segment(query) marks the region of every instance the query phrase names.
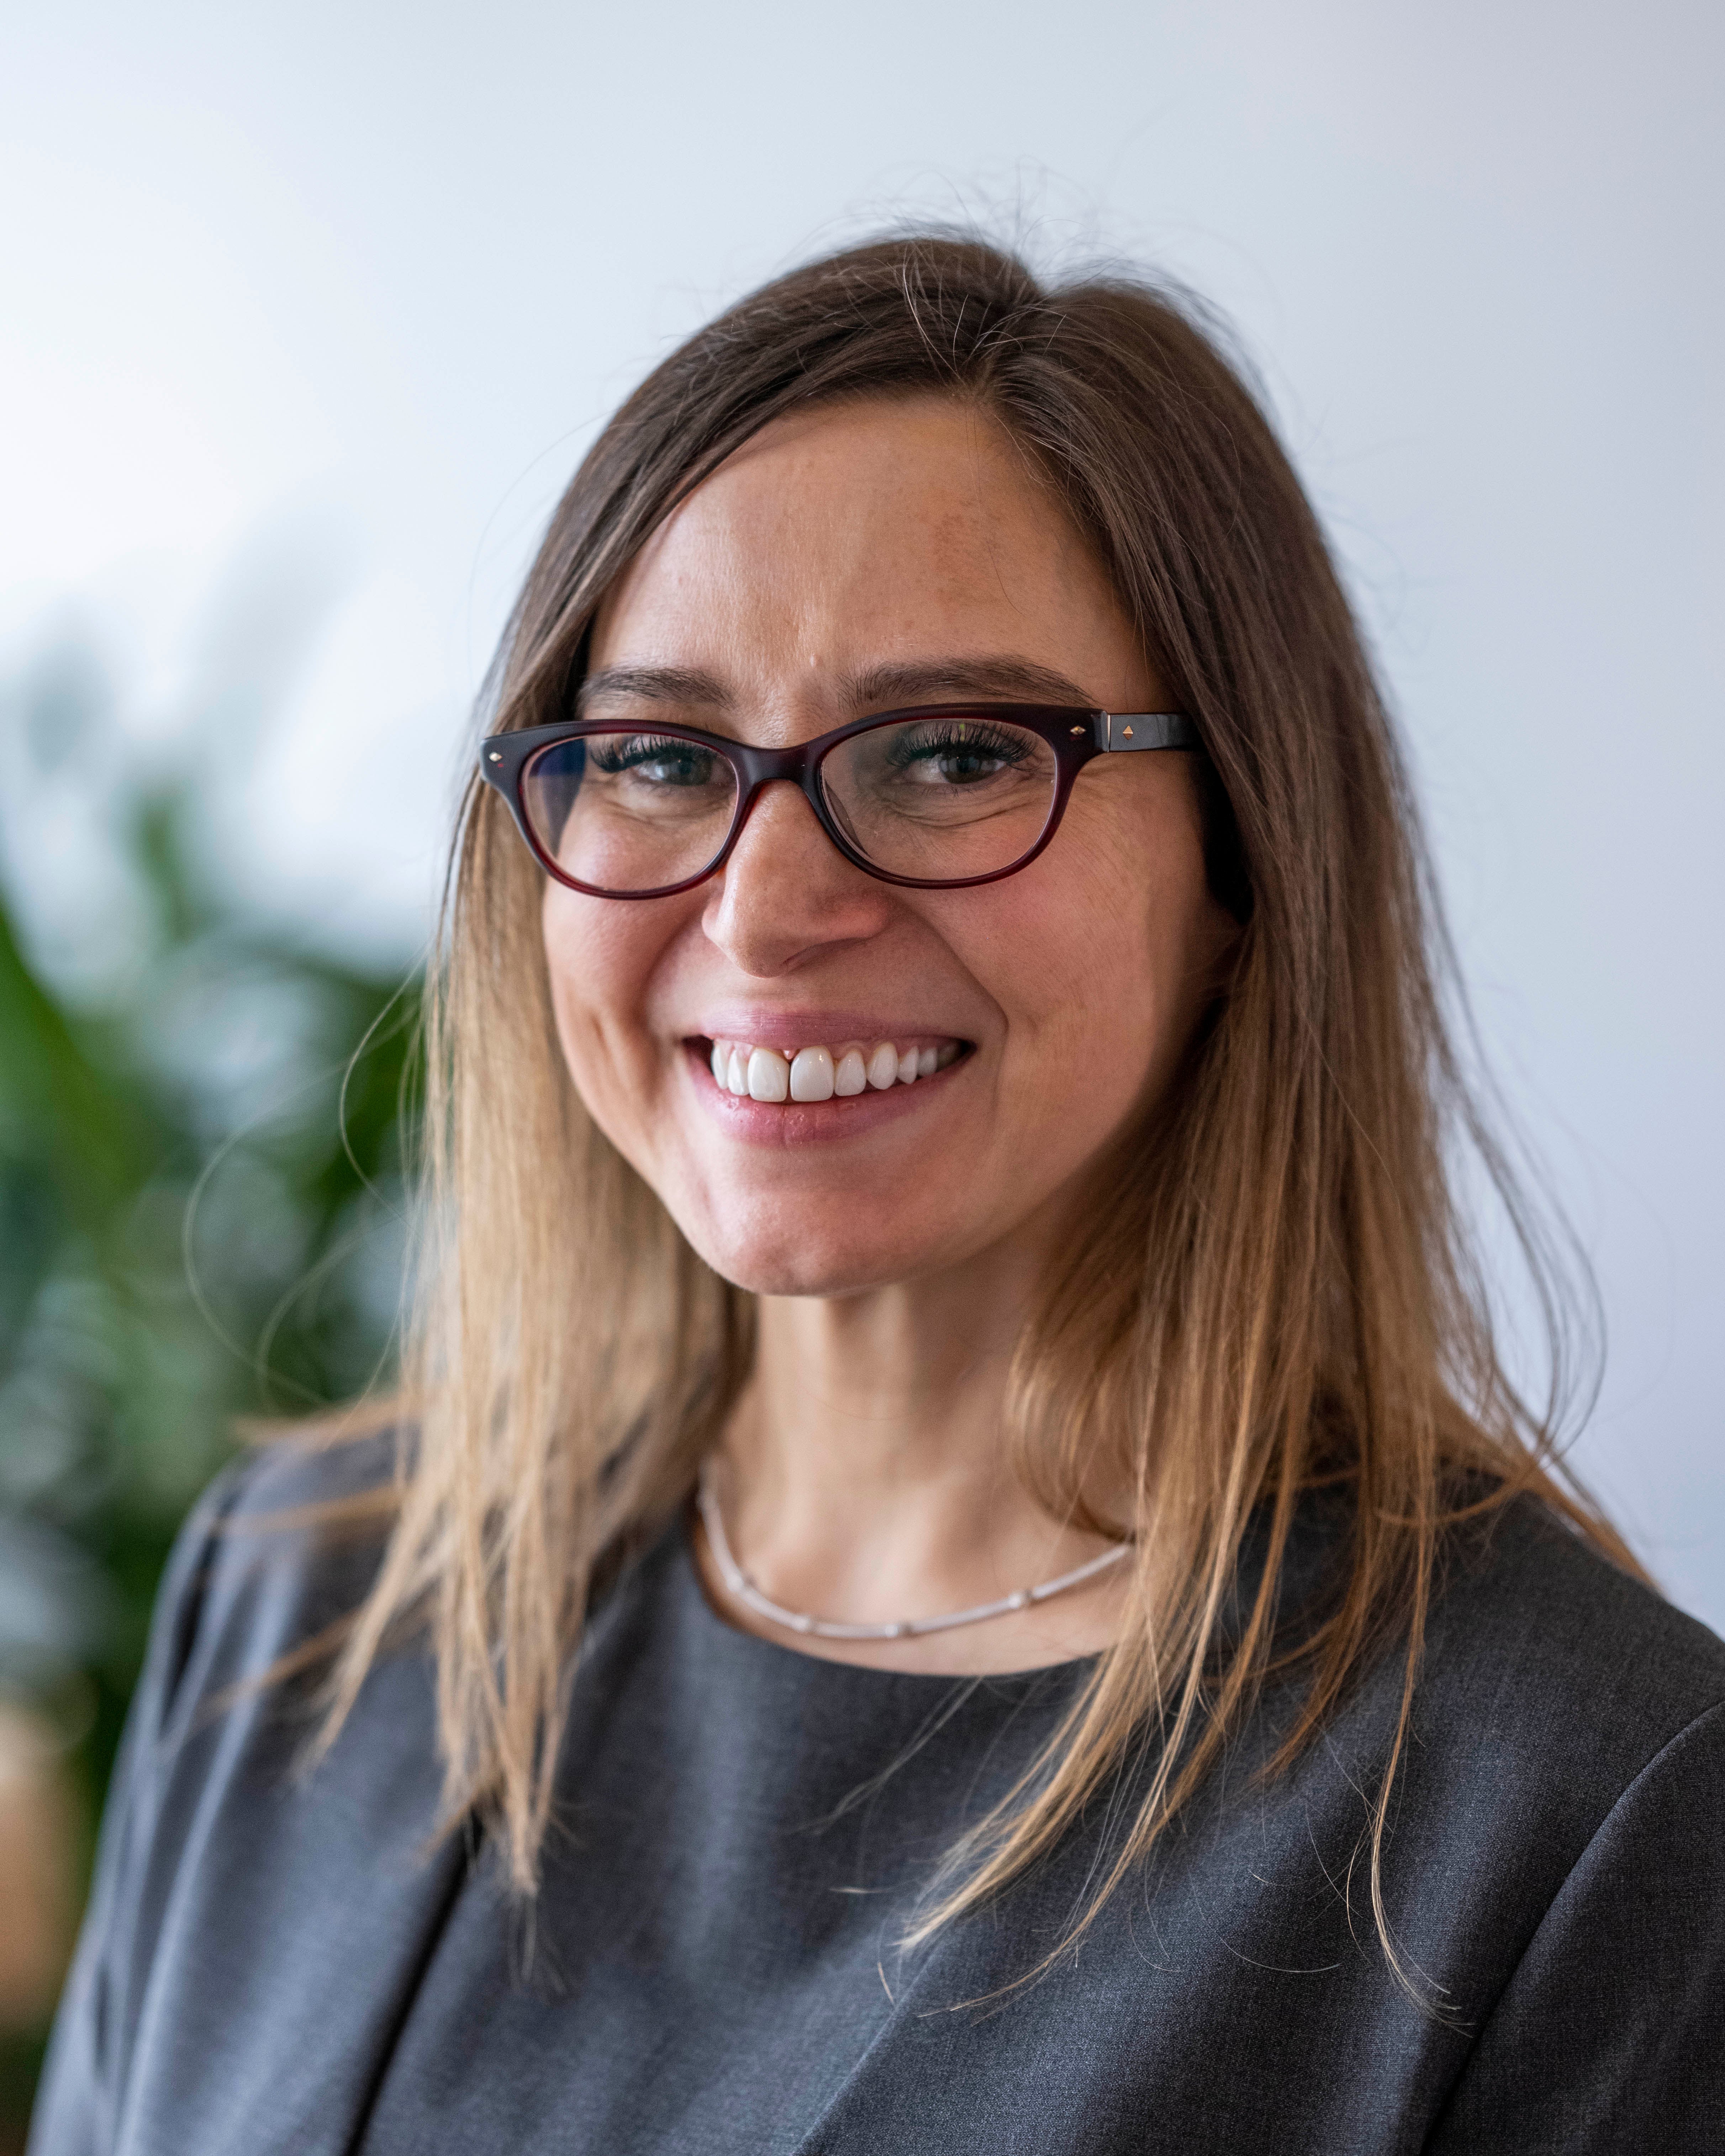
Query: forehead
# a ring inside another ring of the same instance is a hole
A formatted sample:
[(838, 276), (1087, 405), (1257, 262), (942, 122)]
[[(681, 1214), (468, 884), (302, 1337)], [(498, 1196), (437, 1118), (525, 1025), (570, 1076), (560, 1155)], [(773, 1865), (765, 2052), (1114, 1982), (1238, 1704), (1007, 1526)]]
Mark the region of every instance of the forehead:
[(764, 666), (854, 667), (934, 646), (1072, 644), (1106, 621), (1118, 634), (1123, 617), (1101, 564), (1023, 451), (985, 410), (955, 399), (921, 397), (845, 404), (775, 422), (734, 454), (665, 521), (612, 590), (595, 624), (593, 663)]

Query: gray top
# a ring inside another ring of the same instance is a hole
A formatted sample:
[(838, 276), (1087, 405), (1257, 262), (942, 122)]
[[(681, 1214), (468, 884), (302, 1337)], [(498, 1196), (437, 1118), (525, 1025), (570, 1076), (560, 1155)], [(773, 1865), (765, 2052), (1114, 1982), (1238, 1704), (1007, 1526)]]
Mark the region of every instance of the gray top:
[[(1117, 2151), (1348, 2152), (1716, 2152), (1725, 2136), (1725, 1646), (1522, 1503), (1455, 1559), (1437, 1614), (1384, 1873), (1386, 1904), (1403, 1952), (1441, 1991), (1442, 2018), (1411, 2005), (1384, 1967), (1357, 1856), (1400, 1682), (1393, 1655), (1285, 1779), (1253, 1783), (1289, 1703), (1272, 1696), (1153, 1865), (1114, 1898), (1076, 1958), (1003, 1999), (1059, 1935), (1119, 1819), (1111, 1804), (992, 1910), (906, 1955), (898, 1940), (932, 1859), (1031, 1754), (1082, 1669), (960, 1681), (821, 1661), (732, 1630), (706, 1604), (680, 1524), (626, 1573), (597, 1615), (576, 1688), (562, 1794), (531, 1950), (489, 1862), (455, 1839), (428, 1846), (437, 1790), (429, 1667), (411, 1650), (376, 1671), (336, 1752), (311, 1779), (289, 1779), (306, 1712), (280, 1691), (210, 1704), (362, 1593), (374, 1555), (256, 1527), (270, 1510), (334, 1495), (378, 1470), (374, 1450), (266, 1456), (219, 1484), (181, 1537), (103, 1836), (96, 1893), (56, 2035), (31, 2146), (35, 2156), (406, 2156), (429, 2150), (696, 2156), (937, 2149), (945, 2156), (1096, 2156)], [(1299, 1576), (1317, 1578), (1336, 1522), (1314, 1506), (1302, 1521)]]

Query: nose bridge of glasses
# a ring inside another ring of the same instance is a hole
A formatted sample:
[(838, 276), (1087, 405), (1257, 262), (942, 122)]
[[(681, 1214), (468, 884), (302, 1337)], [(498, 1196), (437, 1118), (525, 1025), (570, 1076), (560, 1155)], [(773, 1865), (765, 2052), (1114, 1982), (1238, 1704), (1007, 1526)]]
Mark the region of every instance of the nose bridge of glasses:
[(787, 781), (807, 790), (822, 742), (814, 742), (772, 747), (742, 742), (726, 743), (726, 749), (742, 775), (744, 793), (753, 794), (764, 786), (779, 781)]
[[(750, 773), (741, 789), (732, 829), (720, 864), (730, 870), (744, 870), (752, 882), (764, 867), (772, 880), (800, 861), (793, 873), (806, 880), (817, 855), (826, 856), (829, 866), (835, 869), (844, 858), (844, 848), (836, 844), (829, 813), (817, 798), (811, 764), (796, 750), (757, 752), (774, 767)], [(778, 793), (782, 785), (800, 798), (800, 808)], [(757, 812), (768, 808), (768, 828), (762, 830)], [(827, 870), (815, 870), (818, 880), (824, 882)]]
[(827, 837), (815, 783), (815, 772), (823, 742), (819, 741), (772, 747), (739, 742), (726, 744), (740, 780), (731, 845), (734, 847), (769, 788), (779, 783), (789, 784), (803, 795), (817, 825)]

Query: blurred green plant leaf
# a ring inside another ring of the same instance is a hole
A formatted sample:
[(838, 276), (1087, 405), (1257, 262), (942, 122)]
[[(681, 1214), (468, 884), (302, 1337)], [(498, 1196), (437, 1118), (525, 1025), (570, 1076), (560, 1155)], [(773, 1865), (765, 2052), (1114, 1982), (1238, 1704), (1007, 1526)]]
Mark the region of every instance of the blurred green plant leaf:
[[(249, 913), (200, 855), (198, 799), (188, 778), (158, 772), (123, 783), (105, 819), (148, 921), (140, 957), (76, 1000), (32, 963), (12, 912), (0, 898), (0, 1682), (74, 1724), (74, 1763), (95, 1819), (138, 1669), (160, 1570), (185, 1509), (234, 1446), (239, 1418), (291, 1418), (353, 1395), (390, 1368), (405, 1245), (403, 1216), (418, 1071), (418, 978), (347, 961)], [(103, 723), (104, 692), (93, 664), (77, 670), (85, 739)], [(22, 713), (27, 738), (58, 737), (64, 715), (32, 706), (27, 683)], [(31, 2075), (0, 2057), (0, 2127)], [(64, 699), (64, 665), (39, 672), (38, 700)], [(33, 2060), (37, 2034), (24, 2031), (12, 2050)]]

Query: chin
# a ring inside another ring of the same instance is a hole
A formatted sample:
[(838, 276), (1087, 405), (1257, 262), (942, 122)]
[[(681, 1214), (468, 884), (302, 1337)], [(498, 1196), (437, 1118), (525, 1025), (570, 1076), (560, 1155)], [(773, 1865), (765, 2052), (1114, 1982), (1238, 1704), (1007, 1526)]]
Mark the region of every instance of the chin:
[(850, 1296), (892, 1285), (923, 1269), (908, 1252), (861, 1252), (853, 1246), (842, 1252), (820, 1253), (803, 1250), (762, 1249), (747, 1243), (726, 1242), (715, 1250), (696, 1247), (708, 1265), (739, 1289), (762, 1296), (824, 1298)]
[(846, 1219), (775, 1223), (772, 1232), (750, 1232), (747, 1225), (679, 1220), (685, 1235), (705, 1262), (734, 1286), (747, 1292), (771, 1297), (842, 1297), (891, 1286), (949, 1261), (953, 1255), (943, 1239), (907, 1237), (901, 1231), (871, 1234), (852, 1207)]
[(824, 1300), (840, 1299), (888, 1286), (896, 1276), (872, 1277), (833, 1270), (815, 1270), (803, 1265), (737, 1263), (716, 1267), (732, 1285), (749, 1294), (768, 1298)]

